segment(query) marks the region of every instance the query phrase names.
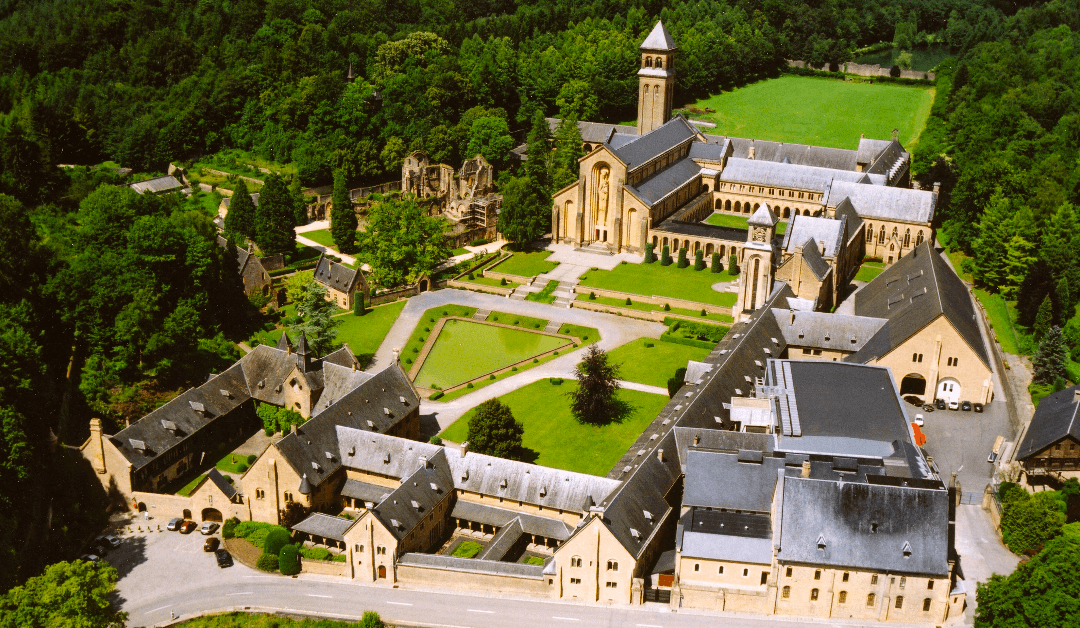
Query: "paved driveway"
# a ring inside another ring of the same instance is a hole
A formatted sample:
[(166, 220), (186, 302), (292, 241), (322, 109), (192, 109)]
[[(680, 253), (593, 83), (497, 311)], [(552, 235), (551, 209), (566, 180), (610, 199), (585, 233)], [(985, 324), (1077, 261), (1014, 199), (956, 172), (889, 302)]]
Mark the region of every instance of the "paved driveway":
[(925, 420), (922, 430), (928, 439), (924, 448), (933, 459), (944, 481), (948, 482), (951, 473), (959, 470), (958, 478), (965, 492), (981, 492), (991, 480), (995, 466), (987, 461), (987, 456), (991, 453), (996, 438), (1000, 435), (1011, 441), (1014, 436), (1004, 401), (998, 400), (986, 405), (984, 413), (944, 410), (926, 412), (906, 405), (910, 417), (914, 417), (915, 413), (922, 413)]

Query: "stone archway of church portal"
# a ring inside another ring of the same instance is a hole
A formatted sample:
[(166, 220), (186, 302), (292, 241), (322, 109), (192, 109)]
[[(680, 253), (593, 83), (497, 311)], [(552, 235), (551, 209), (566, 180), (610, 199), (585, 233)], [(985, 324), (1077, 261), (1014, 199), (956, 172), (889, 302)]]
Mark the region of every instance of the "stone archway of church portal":
[(944, 378), (938, 382), (936, 393), (936, 397), (944, 400), (949, 403), (954, 402), (959, 402), (961, 393), (961, 386), (958, 381), (953, 378)]
[(202, 520), (205, 521), (217, 522), (219, 523), (223, 521), (223, 517), (221, 512), (215, 508), (206, 508), (202, 510)]
[(913, 373), (905, 376), (901, 381), (900, 392), (901, 396), (909, 395), (924, 396), (926, 392), (926, 380), (921, 374)]

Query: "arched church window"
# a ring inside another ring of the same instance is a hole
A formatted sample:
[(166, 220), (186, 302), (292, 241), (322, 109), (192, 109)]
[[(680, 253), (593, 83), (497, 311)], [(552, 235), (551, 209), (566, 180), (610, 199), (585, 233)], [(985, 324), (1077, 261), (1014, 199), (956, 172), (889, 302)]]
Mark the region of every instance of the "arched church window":
[(663, 64), (662, 57), (657, 57), (655, 67), (659, 69), (663, 69)]
[(885, 235), (885, 228), (883, 225), (880, 229), (879, 236), (879, 244), (883, 244), (886, 236)]
[(725, 211), (729, 211), (728, 212), (732, 211), (731, 201), (727, 200), (726, 202), (725, 200)]
[(651, 56), (647, 56), (645, 62), (646, 67), (650, 67), (649, 68), (653, 67), (652, 57)]
[(921, 244), (923, 240), (923, 232), (924, 231), (920, 230), (917, 235), (916, 240), (916, 246), (922, 245)]
[(903, 243), (903, 247), (906, 248), (910, 246), (910, 229), (909, 229), (907, 230), (906, 230)]
[(866, 235), (866, 242), (868, 243), (872, 243), (873, 235), (873, 227), (871, 223), (867, 228)]

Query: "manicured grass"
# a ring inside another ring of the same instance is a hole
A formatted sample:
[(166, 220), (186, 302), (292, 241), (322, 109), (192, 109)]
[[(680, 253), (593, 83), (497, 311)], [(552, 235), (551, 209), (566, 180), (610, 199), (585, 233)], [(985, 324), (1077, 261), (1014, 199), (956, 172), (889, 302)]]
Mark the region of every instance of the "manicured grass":
[(552, 280), (547, 283), (543, 289), (539, 292), (526, 295), (526, 300), (550, 304), (554, 302), (556, 298), (553, 294), (554, 290), (558, 288), (559, 282), (555, 280)]
[(328, 229), (323, 229), (321, 230), (317, 230), (304, 232), (297, 234), (301, 237), (304, 237), (314, 241), (323, 246), (337, 250), (332, 235)]
[(535, 556), (526, 556), (519, 562), (526, 564), (541, 566), (544, 564), (544, 560), (542, 558)]
[[(600, 304), (643, 311), (661, 311), (713, 321), (724, 323), (734, 322), (730, 315), (724, 314), (706, 313), (705, 317), (701, 315), (701, 310), (693, 310), (672, 307), (668, 310), (664, 310), (664, 306), (644, 303), (631, 300), (631, 305), (626, 305), (625, 300), (598, 296), (590, 299), (588, 294), (578, 294), (575, 300), (582, 301), (591, 301)], [(736, 295), (732, 294), (733, 299), (732, 306)]]
[(620, 377), (625, 380), (655, 386), (665, 387), (669, 378), (673, 376), (678, 368), (685, 368), (689, 360), (701, 361), (709, 354), (709, 349), (694, 347), (653, 339), (640, 338), (608, 352), (611, 363), (620, 364)]
[(884, 271), (885, 267), (883, 263), (873, 262), (863, 262), (858, 271), (855, 277), (855, 279), (859, 281), (870, 282)]
[(191, 493), (202, 480), (206, 478), (206, 474), (200, 474), (193, 479), (177, 491), (176, 494), (183, 497), (189, 497)]
[(232, 613), (209, 615), (189, 620), (177, 625), (177, 628), (357, 628), (358, 623), (324, 619), (292, 619), (276, 615), (268, 615), (252, 614), (245, 612), (232, 612)]
[(686, 268), (680, 270), (675, 263), (664, 267), (658, 261), (650, 264), (621, 264), (611, 271), (596, 270), (590, 271), (581, 277), (580, 285), (647, 296), (661, 296), (723, 306), (733, 306), (738, 295), (728, 292), (719, 292), (712, 289), (712, 284), (731, 281), (738, 275), (732, 275), (726, 270), (720, 273), (713, 273), (707, 268), (701, 271), (695, 271), (692, 264)]
[(455, 557), (468, 558), (472, 558), (479, 554), (483, 550), (483, 546), (479, 543), (472, 541), (462, 541), (456, 546), (451, 555)]
[(530, 277), (548, 272), (555, 268), (559, 264), (545, 260), (554, 252), (545, 250), (533, 252), (514, 252), (511, 258), (491, 270), (508, 274)]
[(563, 324), (557, 333), (569, 335), (576, 337), (582, 341), (582, 347), (593, 343), (599, 340), (600, 336), (597, 329), (571, 324)]
[(474, 273), (473, 279), (469, 279), (467, 276), (459, 280), (460, 281), (510, 289), (512, 290), (521, 285), (516, 282), (506, 281), (504, 284), (500, 279), (478, 276), (480, 275)]
[[(523, 446), (538, 455), (533, 462), (539, 465), (601, 476), (606, 475), (630, 446), (668, 401), (667, 395), (658, 395), (623, 389), (616, 394), (635, 409), (634, 414), (624, 422), (601, 427), (579, 424), (570, 413), (570, 399), (564, 394), (576, 387), (576, 382), (569, 380), (560, 385), (551, 384), (549, 380), (541, 380), (499, 398), (510, 407), (515, 417), (524, 427)], [(468, 421), (475, 410), (470, 410), (440, 434), (442, 438), (456, 443), (467, 439)]]
[(249, 467), (246, 455), (242, 455), (231, 453), (218, 460), (215, 465), (218, 470), (239, 475), (243, 474)]
[(430, 389), (435, 385), (446, 388), (521, 361), (564, 345), (567, 341), (551, 336), (526, 331), (493, 326), (475, 322), (453, 320), (446, 323), (415, 379), (416, 385)]
[(361, 317), (350, 313), (336, 319), (339, 323), (337, 329), (337, 341), (347, 344), (352, 352), (357, 356), (363, 366), (368, 364), (407, 302), (405, 299), (367, 309)]
[[(748, 229), (747, 223), (749, 215), (743, 216), (716, 212), (707, 217), (704, 222), (711, 225), (737, 228), (742, 229)], [(786, 231), (787, 223), (782, 220), (776, 224), (776, 234), (783, 235)]]
[(973, 292), (986, 311), (992, 327), (999, 343), (1004, 351), (1016, 355), (1020, 355), (1019, 337), (1013, 323), (1013, 315), (1008, 304), (1000, 294), (991, 294), (981, 289), (977, 289)]
[(451, 256), (454, 257), (461, 255), (467, 254), (470, 252), (464, 248), (456, 248), (458, 249), (454, 249), (451, 253)]
[(511, 325), (528, 329), (541, 330), (545, 328), (548, 323), (547, 320), (494, 311), (490, 313), (486, 320), (507, 325)]
[(699, 117), (717, 124), (716, 128), (703, 130), (714, 134), (849, 149), (857, 149), (861, 133), (867, 138), (890, 139), (893, 128), (898, 128), (900, 142), (910, 151), (924, 127), (933, 101), (934, 91), (929, 88), (888, 84), (859, 83), (812, 77), (785, 76), (767, 80), (697, 101), (693, 107), (714, 109), (716, 113)]
[(458, 305), (447, 305), (439, 307), (431, 308), (425, 311), (417, 325), (414, 329), (408, 341), (402, 349), (401, 357), (405, 370), (408, 371), (431, 331), (439, 319), (448, 316), (456, 316), (468, 318), (475, 314), (476, 308)]

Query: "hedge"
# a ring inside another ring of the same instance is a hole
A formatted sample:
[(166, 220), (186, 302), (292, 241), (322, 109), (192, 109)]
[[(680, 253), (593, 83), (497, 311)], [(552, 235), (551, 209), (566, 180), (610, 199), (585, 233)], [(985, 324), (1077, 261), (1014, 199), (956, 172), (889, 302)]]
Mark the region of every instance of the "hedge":
[(258, 559), (255, 566), (262, 571), (271, 572), (278, 571), (279, 560), (277, 555), (263, 553)]
[(666, 332), (661, 335), (660, 340), (692, 347), (711, 349), (715, 348), (717, 343), (697, 340), (672, 335), (668, 332)]
[(290, 576), (298, 574), (301, 569), (298, 557), (297, 547), (293, 545), (286, 545), (281, 548), (279, 555), (278, 564), (280, 572), (284, 575)]
[(235, 528), (239, 522), (239, 518), (233, 517), (225, 521), (222, 526), (222, 535), (224, 539), (234, 538), (235, 534)]
[(264, 553), (278, 555), (283, 547), (289, 544), (290, 538), (290, 534), (285, 529), (274, 529), (269, 532), (265, 539), (263, 547)]
[(307, 548), (301, 547), (299, 550), (300, 555), (308, 559), (327, 561), (331, 560), (332, 554), (325, 548), (321, 547)]
[(237, 538), (244, 538), (257, 547), (262, 549), (267, 537), (272, 531), (279, 530), (288, 534), (288, 532), (284, 527), (267, 523), (250, 521), (245, 521), (236, 525), (234, 533)]

